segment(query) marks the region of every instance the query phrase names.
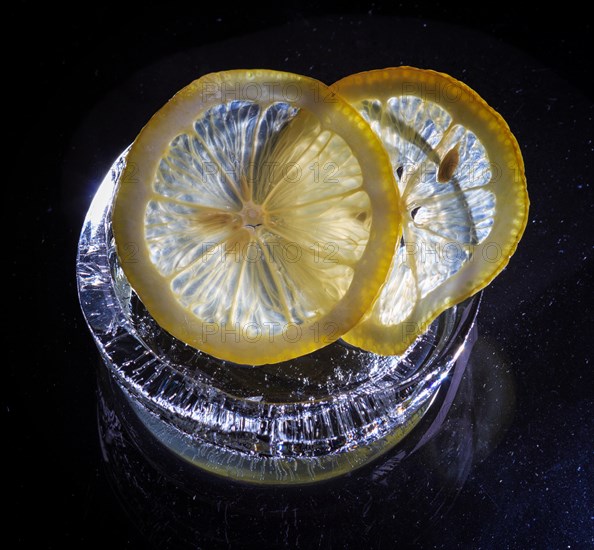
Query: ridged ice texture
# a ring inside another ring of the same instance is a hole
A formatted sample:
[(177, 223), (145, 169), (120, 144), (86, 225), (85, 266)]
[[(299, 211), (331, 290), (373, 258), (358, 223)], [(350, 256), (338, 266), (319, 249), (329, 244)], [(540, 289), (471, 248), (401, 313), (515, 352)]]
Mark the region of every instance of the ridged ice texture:
[[(288, 323), (300, 324), (323, 315), (347, 292), (353, 277), (353, 267), (363, 254), (369, 238), (371, 215), (370, 201), (362, 186), (360, 165), (340, 135), (324, 129), (313, 116), (282, 102), (264, 106), (248, 101), (234, 101), (213, 107), (196, 120), (191, 131), (174, 138), (160, 163), (154, 184), (154, 198), (148, 204), (145, 217), (145, 233), (151, 259), (162, 275), (170, 280), (171, 289), (181, 304), (200, 320), (230, 326), (254, 326), (279, 331)], [(254, 213), (254, 223), (246, 230), (246, 210)]]
[(105, 363), (117, 381), (147, 418), (157, 418), (202, 453), (211, 452), (231, 468), (246, 464), (263, 479), (272, 476), (281, 482), (292, 475), (288, 463), (302, 461), (314, 477), (321, 458), (336, 457), (362, 445), (370, 445), (407, 423), (436, 392), (462, 348), (477, 311), (478, 298), (455, 307), (440, 317), (403, 357), (381, 357), (338, 342), (314, 353), (285, 363), (255, 367), (225, 363), (183, 344), (161, 329), (147, 312), (130, 287), (118, 262), (111, 233), (110, 222), (112, 195), (124, 161), (120, 158), (99, 189), (87, 216), (80, 239), (77, 266), (79, 296), (84, 315)]
[[(485, 240), (491, 231), (495, 214), (495, 195), (489, 188), (493, 173), (486, 151), (474, 133), (454, 122), (448, 111), (431, 101), (413, 96), (392, 97), (384, 102), (377, 100), (365, 100), (357, 107), (382, 140), (389, 154), (401, 194), (404, 208), (403, 238), (397, 249), (391, 272), (375, 308), (382, 324), (395, 325), (404, 322), (412, 312), (414, 305), (471, 261), (474, 247)], [(445, 158), (451, 159), (452, 174), (440, 167)]]

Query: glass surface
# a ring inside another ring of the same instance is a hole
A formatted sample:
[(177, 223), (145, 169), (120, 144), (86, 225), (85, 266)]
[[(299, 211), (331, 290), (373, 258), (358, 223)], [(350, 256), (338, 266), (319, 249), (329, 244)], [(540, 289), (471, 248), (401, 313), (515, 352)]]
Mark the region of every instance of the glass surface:
[(257, 483), (307, 483), (329, 478), (362, 466), (398, 443), (422, 418), (464, 347), (477, 313), (480, 297), (475, 297), (443, 313), (403, 356), (379, 356), (353, 347), (339, 341), (309, 355), (279, 364), (254, 367), (229, 363), (212, 357), (182, 343), (160, 328), (146, 310), (128, 283), (116, 255), (110, 223), (112, 199), (124, 161), (125, 152), (114, 164), (101, 185), (87, 214), (80, 239), (77, 269), (80, 302), (86, 319), (108, 371), (132, 409), (150, 433), (173, 452), (205, 470), (239, 480)]

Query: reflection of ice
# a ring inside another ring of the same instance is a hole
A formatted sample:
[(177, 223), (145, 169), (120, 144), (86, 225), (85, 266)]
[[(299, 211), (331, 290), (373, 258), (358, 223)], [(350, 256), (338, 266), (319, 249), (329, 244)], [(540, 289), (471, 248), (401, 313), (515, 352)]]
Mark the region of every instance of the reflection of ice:
[[(106, 456), (106, 469), (119, 498), (138, 528), (160, 548), (244, 548), (257, 541), (259, 547), (276, 548), (297, 540), (302, 548), (354, 548), (372, 542), (374, 547), (382, 548), (413, 541), (438, 543), (440, 534), (448, 529), (447, 513), (463, 486), (474, 463), (484, 457), (496, 442), (506, 416), (498, 403), (505, 403), (512, 383), (503, 366), (486, 361), (485, 342), (480, 338), (471, 355), (474, 333), (446, 385), (442, 387), (430, 412), (402, 443), (368, 466), (319, 486), (267, 487), (239, 484), (208, 475), (175, 457), (150, 436), (112, 380), (102, 372), (99, 388), (100, 433)], [(246, 540), (246, 533), (253, 533), (254, 539)]]
[(148, 313), (128, 284), (115, 253), (109, 220), (112, 193), (123, 163), (121, 157), (106, 178), (91, 207), (80, 240), (77, 268), (81, 305), (100, 352), (111, 374), (127, 395), (135, 411), (157, 439), (191, 462), (216, 473), (248, 481), (289, 483), (318, 481), (359, 467), (397, 443), (420, 420), (462, 350), (478, 308), (479, 299), (475, 298), (450, 309), (436, 320), (427, 332), (401, 357), (381, 357), (338, 342), (309, 355), (284, 363), (257, 367), (227, 364), (187, 346), (161, 329)]

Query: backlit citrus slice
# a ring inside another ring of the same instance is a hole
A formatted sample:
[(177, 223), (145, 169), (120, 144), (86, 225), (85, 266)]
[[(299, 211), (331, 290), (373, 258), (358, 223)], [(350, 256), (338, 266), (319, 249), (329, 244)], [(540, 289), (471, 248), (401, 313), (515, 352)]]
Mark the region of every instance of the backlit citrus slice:
[(353, 327), (370, 306), (388, 272), (395, 244), (400, 233), (397, 191), (389, 160), (382, 144), (356, 110), (318, 81), (294, 74), (262, 70), (239, 70), (206, 75), (180, 91), (149, 121), (131, 146), (116, 196), (112, 221), (118, 255), (130, 284), (160, 326), (179, 339), (221, 359), (253, 365), (292, 359), (328, 344)]
[(522, 157), (516, 140), (503, 118), (466, 85), (445, 74), (408, 67), (398, 67), (351, 75), (332, 86), (362, 114), (382, 141), (390, 157), (400, 192), (403, 217), (403, 238), (396, 247), (390, 274), (372, 308), (358, 325), (343, 338), (350, 343), (379, 354), (401, 354), (429, 325), (442, 311), (469, 297), (487, 285), (507, 264), (525, 230), (529, 205)]

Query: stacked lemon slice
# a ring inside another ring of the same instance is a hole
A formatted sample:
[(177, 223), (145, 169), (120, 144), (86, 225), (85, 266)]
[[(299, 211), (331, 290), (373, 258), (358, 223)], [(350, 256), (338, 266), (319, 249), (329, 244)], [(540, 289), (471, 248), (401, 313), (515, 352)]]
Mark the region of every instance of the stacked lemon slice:
[(440, 312), (484, 287), (506, 264), (525, 228), (528, 204), (521, 156), (516, 142), (504, 121), (466, 86), (444, 75), (404, 67), (351, 76), (329, 88), (312, 78), (274, 71), (231, 71), (204, 76), (179, 92), (149, 121), (131, 146), (116, 196), (112, 220), (118, 254), (128, 280), (155, 320), (175, 337), (221, 359), (255, 365), (290, 360), (341, 338), (378, 354), (401, 354)]
[(403, 235), (396, 247), (389, 276), (364, 320), (344, 337), (348, 342), (381, 354), (398, 354), (403, 352), (441, 312), (484, 288), (507, 264), (525, 229), (529, 205), (522, 158), (518, 145), (506, 122), (473, 91), (462, 83), (445, 74), (408, 67), (400, 67), (349, 76), (334, 85), (346, 99), (358, 109), (382, 141), (389, 155), (400, 192), (400, 208), (403, 218)]

